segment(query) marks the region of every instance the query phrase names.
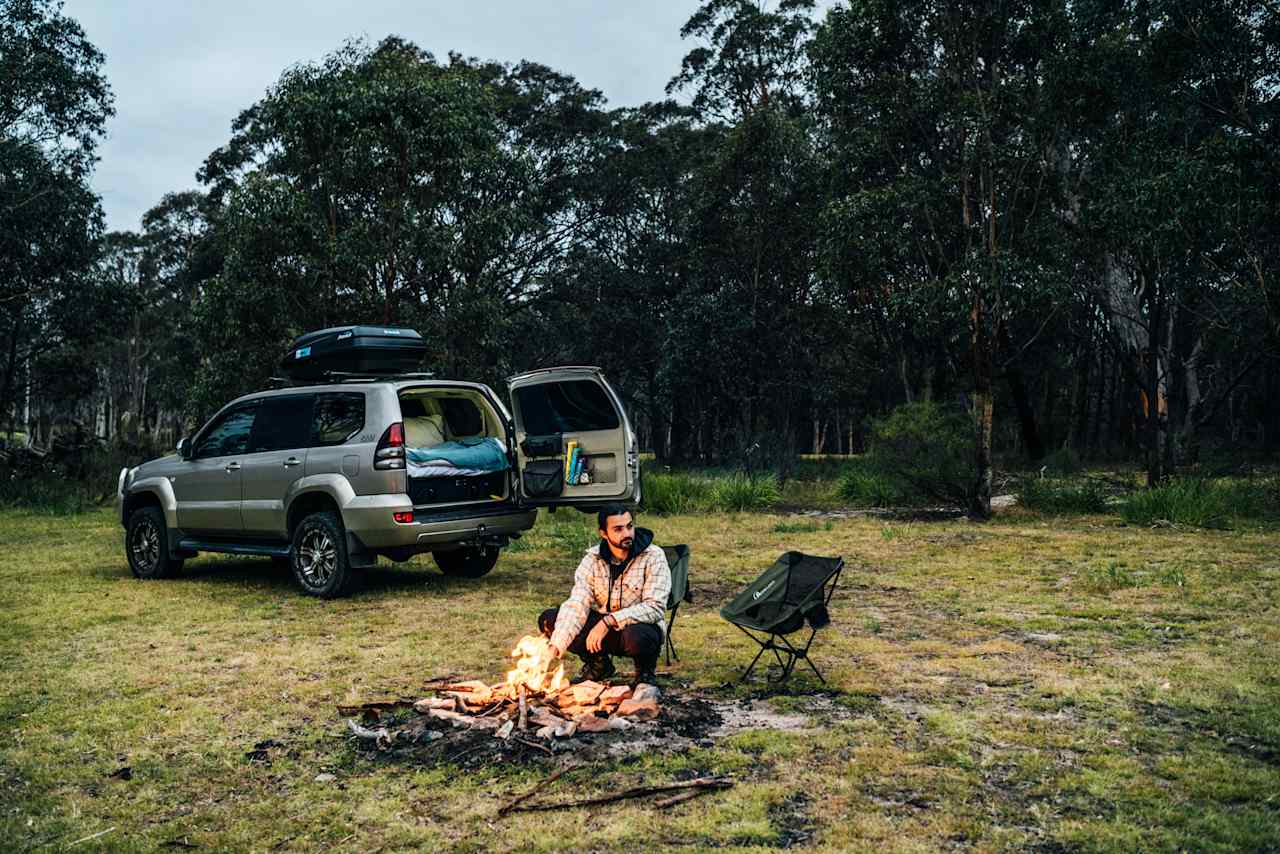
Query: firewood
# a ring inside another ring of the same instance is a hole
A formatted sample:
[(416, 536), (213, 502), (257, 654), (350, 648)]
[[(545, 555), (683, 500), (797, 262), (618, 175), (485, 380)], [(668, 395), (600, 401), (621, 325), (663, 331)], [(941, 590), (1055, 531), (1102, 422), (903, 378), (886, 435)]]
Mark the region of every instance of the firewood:
[(356, 737), (366, 740), (372, 740), (379, 749), (384, 749), (390, 746), (394, 738), (384, 726), (373, 731), (360, 725), (353, 719), (347, 719), (348, 728)]
[(721, 777), (699, 778), (693, 780), (656, 786), (637, 787), (613, 794), (594, 798), (574, 801), (545, 804), (522, 804), (511, 806), (507, 812), (523, 812), (546, 811), (604, 804), (666, 792), (689, 789), (704, 790), (712, 790), (727, 789), (733, 785), (733, 780)]
[(457, 701), (453, 698), (424, 698), (417, 701), (413, 704), (413, 708), (419, 713), (426, 714), (432, 709), (440, 709), (450, 711), (457, 711)]
[(523, 685), (519, 690), (518, 701), (519, 715), (518, 728), (523, 731), (527, 729), (528, 706), (527, 707), (526, 691)]

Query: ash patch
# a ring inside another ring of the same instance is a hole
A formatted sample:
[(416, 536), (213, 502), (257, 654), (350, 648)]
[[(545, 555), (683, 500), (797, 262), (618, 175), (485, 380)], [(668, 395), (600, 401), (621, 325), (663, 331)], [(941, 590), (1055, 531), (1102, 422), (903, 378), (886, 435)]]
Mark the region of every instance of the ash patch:
[[(360, 726), (379, 735), (375, 738), (350, 736), (357, 754), (375, 761), (434, 766), (451, 765), (472, 770), (501, 765), (543, 764), (572, 758), (574, 762), (611, 761), (639, 754), (669, 754), (710, 747), (723, 738), (756, 729), (799, 733), (814, 732), (822, 723), (849, 713), (825, 694), (804, 699), (790, 710), (780, 710), (764, 697), (723, 700), (690, 691), (670, 689), (663, 694), (658, 718), (607, 732), (580, 733), (571, 738), (537, 739), (531, 731), (517, 731), (508, 738), (497, 738), (490, 729), (454, 727), (446, 721), (420, 714), (407, 707), (365, 711)], [(779, 844), (800, 844), (800, 828), (793, 834), (790, 829)]]

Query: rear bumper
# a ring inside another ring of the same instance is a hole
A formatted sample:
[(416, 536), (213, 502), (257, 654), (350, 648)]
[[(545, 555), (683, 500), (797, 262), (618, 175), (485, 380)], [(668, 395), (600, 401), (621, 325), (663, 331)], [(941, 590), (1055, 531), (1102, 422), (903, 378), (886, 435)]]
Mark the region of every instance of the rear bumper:
[[(410, 549), (428, 552), (432, 547), (492, 537), (506, 537), (531, 529), (536, 521), (537, 510), (506, 505), (469, 509), (465, 507), (429, 512), (416, 510), (407, 495), (386, 494), (356, 497), (343, 508), (343, 521), (348, 531), (356, 535), (368, 549)], [(415, 521), (407, 524), (393, 522), (392, 513), (415, 511)]]

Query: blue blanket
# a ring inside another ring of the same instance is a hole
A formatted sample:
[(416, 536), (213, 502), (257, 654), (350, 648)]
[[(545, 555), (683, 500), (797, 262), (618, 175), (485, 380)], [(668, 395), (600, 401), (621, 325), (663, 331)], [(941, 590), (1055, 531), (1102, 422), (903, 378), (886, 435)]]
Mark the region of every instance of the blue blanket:
[(460, 469), (474, 469), (489, 472), (495, 472), (510, 469), (510, 464), (506, 454), (498, 440), (491, 438), (480, 438), (448, 442), (426, 448), (409, 448), (406, 453), (409, 460), (420, 465), (435, 461), (442, 461)]

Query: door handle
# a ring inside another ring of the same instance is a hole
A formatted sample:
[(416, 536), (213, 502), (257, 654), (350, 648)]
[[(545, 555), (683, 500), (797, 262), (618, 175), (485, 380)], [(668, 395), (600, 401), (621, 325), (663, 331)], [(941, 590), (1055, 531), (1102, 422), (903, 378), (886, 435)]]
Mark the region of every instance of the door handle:
[(290, 457), (283, 461), (283, 466), (287, 468), (296, 466), (301, 464), (301, 462), (298, 458), (294, 457)]
[(242, 465), (238, 462), (234, 461), (229, 463), (225, 467), (225, 471), (228, 473), (232, 473), (240, 470)]

